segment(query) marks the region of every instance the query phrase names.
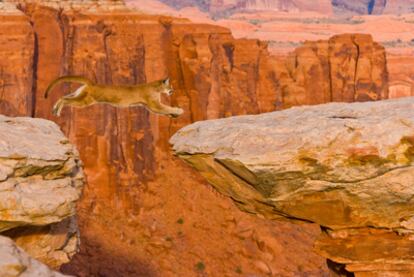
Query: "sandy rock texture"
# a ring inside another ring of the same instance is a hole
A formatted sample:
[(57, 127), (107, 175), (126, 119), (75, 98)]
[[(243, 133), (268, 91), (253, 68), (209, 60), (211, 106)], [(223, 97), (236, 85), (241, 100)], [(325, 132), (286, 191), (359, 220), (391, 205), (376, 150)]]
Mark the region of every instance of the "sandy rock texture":
[(27, 254), (20, 248), (16, 246), (12, 240), (4, 236), (0, 236), (0, 272), (1, 276), (8, 277), (31, 277), (35, 276), (48, 277), (60, 277), (67, 276), (51, 270), (45, 265), (32, 258)]
[(70, 217), (60, 222), (44, 226), (25, 226), (9, 230), (1, 234), (13, 239), (17, 246), (24, 248), (25, 250), (31, 257), (43, 262), (52, 268), (57, 269), (63, 264), (69, 263), (71, 259), (79, 250), (79, 233), (77, 223), (75, 217)]
[[(28, 4), (20, 6), (21, 11), (13, 17), (7, 16), (0, 24), (8, 35), (14, 37), (16, 56), (23, 60), (16, 67), (11, 66), (3, 78), (10, 86), (5, 86), (1, 99), (16, 98), (7, 102), (9, 108), (0, 111), (46, 118), (57, 122), (69, 139), (79, 150), (88, 180), (78, 211), (82, 243), (80, 253), (64, 268), (64, 272), (81, 276), (101, 275), (106, 276), (191, 276), (195, 274), (207, 274), (213, 276), (231, 276), (238, 272), (253, 275), (293, 275), (326, 276), (328, 271), (325, 260), (312, 251), (312, 246), (320, 231), (316, 224), (295, 225), (291, 223), (270, 222), (242, 212), (235, 208), (230, 200), (217, 192), (187, 165), (171, 155), (168, 140), (178, 129), (195, 121), (240, 115), (274, 111), (290, 105), (310, 103), (313, 96), (306, 95), (301, 99), (284, 106), (281, 88), (276, 77), (276, 67), (288, 68), (283, 60), (279, 66), (267, 50), (267, 44), (258, 40), (235, 39), (227, 28), (164, 16), (147, 15), (137, 11), (118, 10), (110, 13), (101, 10), (57, 9), (49, 6)], [(100, 84), (140, 84), (170, 76), (175, 94), (162, 102), (182, 107), (186, 112), (176, 120), (151, 114), (142, 108), (117, 109), (107, 105), (96, 105), (82, 109), (65, 108), (60, 118), (51, 116), (51, 108), (57, 99), (75, 89), (75, 85), (62, 85), (52, 92), (49, 99), (43, 99), (44, 90), (53, 79), (65, 74), (82, 75)], [(343, 50), (354, 64), (356, 48), (349, 43), (342, 43)], [(23, 74), (17, 70), (26, 67), (23, 58), (28, 53), (28, 62), (34, 62), (34, 71)], [(321, 76), (311, 72), (305, 74), (306, 83), (300, 84), (307, 88)], [(16, 93), (12, 88), (19, 82), (28, 87)], [(317, 69), (321, 63), (318, 59), (310, 59)], [(5, 58), (10, 47), (5, 47), (0, 53)], [(59, 249), (60, 240), (56, 240), (51, 248)], [(46, 259), (53, 259), (54, 255), (39, 253)], [(11, 43), (6, 36), (0, 36), (6, 45)], [(341, 75), (342, 69), (338, 68), (335, 74)], [(372, 86), (368, 77), (364, 84)], [(16, 28), (7, 28), (12, 22)], [(37, 232), (31, 231), (30, 238)], [(378, 55), (382, 53), (371, 50)]]
[[(64, 276), (49, 270), (47, 266), (57, 269), (63, 264), (69, 262), (71, 257), (78, 251), (78, 230), (75, 219), (76, 209), (76, 202), (80, 199), (82, 187), (85, 181), (77, 150), (67, 139), (56, 124), (48, 120), (25, 117), (18, 117), (14, 118), (1, 115), (0, 120), (0, 222), (1, 243), (0, 276)], [(26, 253), (16, 246), (22, 247)], [(41, 264), (38, 260), (46, 264)], [(13, 244), (10, 239), (14, 240)]]
[[(36, 51), (32, 50), (36, 62), (34, 80), (35, 86), (16, 95), (10, 90), (5, 96), (14, 95), (19, 99), (10, 102), (17, 114), (48, 118), (57, 122), (71, 141), (78, 146), (89, 182), (79, 209), (79, 223), (82, 242), (81, 251), (70, 264), (64, 267), (65, 272), (85, 276), (98, 275), (137, 276), (189, 276), (200, 273), (224, 276), (240, 272), (248, 274), (288, 274), (306, 272), (323, 276), (328, 271), (324, 261), (310, 248), (319, 232), (317, 225), (295, 226), (289, 223), (284, 224), (272, 223), (245, 214), (232, 207), (231, 202), (211, 190), (206, 183), (181, 162), (171, 156), (168, 139), (175, 130), (195, 120), (274, 110), (274, 91), (261, 86), (256, 78), (258, 70), (266, 70), (264, 63), (269, 55), (264, 44), (256, 40), (235, 40), (228, 29), (161, 16), (150, 16), (137, 12), (102, 12), (90, 11), (83, 13), (73, 10), (60, 11), (50, 7), (25, 5), (18, 19), (27, 20), (23, 23), (33, 27), (28, 36), (36, 41)], [(50, 99), (43, 99), (44, 89), (55, 78), (64, 74), (83, 75), (101, 84), (138, 84), (170, 76), (175, 92), (172, 98), (162, 100), (186, 109), (185, 115), (176, 120), (153, 115), (141, 108), (119, 109), (104, 105), (96, 105), (83, 109), (65, 108), (61, 118), (51, 117), (51, 107), (58, 98), (72, 90), (76, 86), (62, 86), (53, 92)], [(21, 75), (10, 70), (6, 81), (20, 80)], [(18, 38), (28, 32), (13, 28), (8, 30)], [(27, 52), (31, 44), (21, 44), (20, 48)], [(31, 99), (29, 112), (23, 108)], [(296, 264), (286, 262), (294, 256)], [(211, 202), (220, 204), (212, 209)]]
[(0, 166), (0, 180), (1, 184), (0, 197), (0, 232), (16, 227), (28, 225), (46, 225), (59, 222), (68, 217), (73, 216), (76, 212), (76, 201), (79, 200), (83, 183), (83, 174), (80, 168), (80, 163), (76, 149), (68, 141), (55, 123), (46, 120), (26, 118), (11, 118), (0, 115), (0, 141), (1, 145), (0, 152), (1, 161)]
[(388, 76), (386, 56), (384, 47), (373, 41), (371, 35), (357, 34), (346, 34), (334, 36), (328, 40), (310, 41), (299, 47), (290, 55), (284, 65), (278, 59), (274, 59), (274, 66), (276, 85), (284, 108), (304, 104), (318, 104), (330, 102), (346, 102), (378, 100), (388, 98)]
[[(414, 98), (403, 98), (398, 100), (347, 104), (335, 103), (309, 107), (294, 108), (278, 112), (198, 122), (181, 129), (170, 141), (176, 154), (196, 169), (214, 186), (222, 193), (232, 198), (242, 210), (274, 219), (284, 218), (314, 222), (327, 229), (316, 245), (316, 249), (325, 257), (339, 263), (346, 264), (348, 270), (356, 272), (358, 276), (365, 276), (363, 272), (400, 271), (412, 270), (414, 257), (409, 250), (414, 230), (413, 191), (411, 187), (413, 172), (412, 150), (413, 146)], [(402, 252), (399, 254), (389, 252), (391, 245)]]

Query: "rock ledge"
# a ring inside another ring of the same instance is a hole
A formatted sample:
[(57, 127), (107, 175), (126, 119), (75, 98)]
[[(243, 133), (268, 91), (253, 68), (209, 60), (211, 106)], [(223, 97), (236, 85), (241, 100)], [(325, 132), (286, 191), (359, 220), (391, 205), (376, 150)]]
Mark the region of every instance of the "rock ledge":
[[(170, 140), (176, 154), (195, 168), (219, 191), (232, 198), (242, 210), (275, 219), (302, 220), (318, 223), (326, 229), (326, 237), (322, 237), (316, 245), (318, 251), (327, 258), (346, 265), (355, 272), (376, 271), (395, 271), (413, 266), (414, 257), (406, 251), (408, 245), (413, 247), (411, 237), (414, 232), (414, 166), (414, 98), (349, 104), (335, 103), (316, 106), (297, 107), (282, 111), (258, 115), (233, 117), (217, 120), (197, 122), (178, 131)], [(351, 254), (349, 249), (341, 249), (346, 241), (355, 242), (352, 247), (358, 247), (361, 253), (374, 253), (375, 255), (360, 256)], [(395, 243), (394, 247), (405, 253), (393, 253), (392, 258), (385, 250), (389, 241)], [(384, 249), (375, 248), (380, 243)]]

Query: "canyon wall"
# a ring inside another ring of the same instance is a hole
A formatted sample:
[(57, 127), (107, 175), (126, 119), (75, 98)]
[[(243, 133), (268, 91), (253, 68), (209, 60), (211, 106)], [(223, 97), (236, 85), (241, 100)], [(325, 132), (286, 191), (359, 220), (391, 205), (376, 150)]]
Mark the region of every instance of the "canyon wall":
[(339, 15), (360, 14), (382, 14), (386, 5), (387, 0), (356, 0), (352, 1), (342, 0), (332, 0), (332, 3), (335, 13)]
[(406, 0), (402, 1), (400, 0), (387, 0), (386, 3), (385, 10), (384, 8), (384, 13), (389, 14), (399, 14), (410, 13), (414, 12), (414, 1), (412, 0)]
[[(81, 234), (81, 251), (63, 271), (81, 276), (101, 275), (108, 276), (189, 276), (200, 271), (220, 276), (234, 272), (244, 272), (252, 274), (306, 272), (319, 275), (327, 271), (326, 265), (310, 248), (319, 230), (313, 225), (296, 226), (286, 223), (269, 223), (241, 213), (228, 201), (215, 193), (196, 174), (171, 156), (168, 143), (169, 136), (179, 128), (193, 121), (240, 114), (265, 112), (274, 109), (275, 93), (259, 86), (257, 75), (269, 57), (264, 43), (254, 40), (235, 40), (227, 29), (175, 19), (127, 12), (79, 12), (35, 5), (22, 6), (24, 13), (6, 16), (0, 25), (4, 28), (3, 45), (7, 45), (0, 54), (6, 60), (10, 55), (9, 50), (13, 47), (15, 63), (5, 63), (4, 86), (2, 113), (48, 118), (57, 122), (80, 151), (88, 181), (79, 210), (79, 223)], [(172, 98), (162, 100), (185, 108), (186, 114), (176, 120), (154, 115), (141, 108), (118, 109), (105, 105), (96, 105), (84, 109), (64, 108), (62, 118), (51, 117), (51, 107), (57, 99), (76, 87), (64, 85), (52, 92), (50, 99), (43, 99), (44, 89), (53, 79), (64, 74), (83, 75), (101, 84), (138, 84), (170, 76), (175, 93)], [(295, 265), (286, 261), (295, 256)]]
[(414, 0), (359, 0), (355, 1), (341, 0), (332, 0), (333, 9), (337, 15), (367, 14), (401, 14), (412, 13), (414, 10)]
[[(20, 9), (4, 15), (0, 28), (6, 35), (0, 37), (4, 47), (0, 49), (3, 90), (0, 112), (12, 115), (26, 115), (51, 119), (59, 124), (72, 143), (78, 147), (88, 180), (79, 212), (79, 222), (82, 238), (81, 251), (70, 264), (63, 268), (66, 273), (76, 273), (80, 276), (102, 275), (107, 276), (188, 276), (201, 271), (218, 276), (240, 272), (255, 274), (302, 274), (326, 276), (328, 270), (324, 261), (312, 251), (311, 247), (319, 231), (317, 226), (309, 224), (297, 226), (290, 223), (270, 222), (238, 211), (229, 200), (217, 194), (190, 168), (171, 156), (168, 139), (176, 130), (195, 121), (247, 114), (257, 114), (296, 105), (322, 103), (335, 99), (345, 101), (382, 99), (386, 94), (385, 51), (366, 36), (343, 36), (327, 41), (307, 44), (286, 61), (270, 56), (266, 44), (257, 40), (235, 39), (226, 28), (162, 16), (152, 16), (121, 9), (100, 10), (95, 7), (81, 12), (62, 6), (63, 10), (39, 5), (23, 4)], [(83, 109), (65, 108), (61, 118), (51, 116), (52, 106), (58, 98), (76, 88), (72, 85), (64, 85), (53, 91), (48, 99), (43, 98), (44, 89), (55, 78), (65, 74), (82, 75), (100, 84), (138, 84), (169, 77), (176, 93), (170, 98), (163, 101), (186, 109), (184, 114), (176, 120), (154, 115), (139, 107), (119, 109), (106, 105), (95, 105)], [(325, 88), (320, 92), (315, 91), (318, 83)], [(343, 60), (348, 60), (346, 67), (338, 66)], [(334, 90), (326, 87), (328, 83), (335, 84)], [(369, 64), (366, 71), (358, 69)]]
[(322, 40), (315, 42), (308, 41), (289, 55), (285, 67), (274, 66), (277, 83), (277, 94), (281, 97), (284, 108), (297, 105), (306, 104), (312, 105), (330, 102), (349, 102), (388, 99), (388, 75), (385, 51), (384, 47), (373, 41), (371, 35), (360, 35), (345, 34), (334, 36), (328, 40)]

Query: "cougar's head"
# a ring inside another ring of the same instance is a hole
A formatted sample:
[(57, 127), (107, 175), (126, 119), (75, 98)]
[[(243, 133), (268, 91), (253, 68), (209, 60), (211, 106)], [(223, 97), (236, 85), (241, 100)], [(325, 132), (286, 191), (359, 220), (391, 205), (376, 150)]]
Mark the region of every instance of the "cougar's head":
[(171, 86), (169, 78), (168, 78), (162, 81), (162, 92), (168, 95), (172, 95), (172, 94), (174, 91), (172, 87)]

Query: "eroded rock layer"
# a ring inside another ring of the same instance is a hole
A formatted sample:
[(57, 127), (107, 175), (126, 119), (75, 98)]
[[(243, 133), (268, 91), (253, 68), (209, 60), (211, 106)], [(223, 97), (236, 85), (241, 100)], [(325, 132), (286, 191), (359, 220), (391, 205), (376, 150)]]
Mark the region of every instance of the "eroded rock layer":
[[(80, 198), (83, 185), (85, 181), (77, 150), (69, 142), (56, 124), (48, 120), (25, 117), (18, 117), (14, 118), (1, 115), (0, 120), (0, 254), (0, 276), (63, 276), (49, 270), (46, 266), (57, 269), (63, 264), (69, 262), (78, 250), (79, 237), (75, 218), (76, 210), (76, 203)], [(13, 238), (14, 244), (4, 237)], [(25, 250), (27, 254), (21, 250), (18, 246)]]
[[(279, 84), (283, 78), (290, 82), (289, 70), (293, 68), (269, 55), (266, 44), (257, 40), (234, 39), (228, 29), (205, 24), (197, 24), (185, 20), (118, 10), (109, 12), (93, 9), (83, 12), (29, 4), (20, 6), (21, 12), (0, 22), (0, 26), (8, 35), (20, 38), (14, 42), (22, 52), (15, 52), (17, 66), (8, 68), (4, 80), (13, 86), (6, 86), (1, 98), (7, 100), (7, 106), (0, 109), (4, 114), (29, 115), (51, 119), (58, 123), (69, 138), (78, 147), (88, 178), (88, 183), (80, 209), (80, 225), (84, 243), (78, 256), (64, 271), (84, 276), (101, 275), (136, 276), (142, 275), (189, 276), (199, 272), (197, 264), (203, 264), (207, 274), (224, 276), (239, 271), (254, 274), (306, 274), (322, 276), (327, 272), (325, 262), (312, 252), (311, 246), (319, 231), (314, 225), (295, 226), (289, 223), (266, 222), (233, 209), (229, 200), (209, 190), (203, 181), (187, 167), (171, 156), (168, 139), (176, 130), (194, 121), (239, 115), (267, 112), (293, 105), (331, 101), (330, 97), (314, 99), (314, 95), (304, 93), (294, 96), (295, 90)], [(52, 106), (59, 97), (74, 90), (75, 86), (62, 86), (53, 91), (49, 99), (43, 99), (44, 90), (53, 79), (65, 74), (82, 75), (100, 84), (140, 84), (169, 76), (176, 93), (171, 97), (162, 101), (185, 108), (184, 115), (174, 120), (154, 115), (139, 107), (120, 109), (105, 105), (96, 105), (82, 109), (65, 108), (61, 119), (51, 116)], [(384, 53), (364, 35), (365, 45), (376, 55), (365, 57), (363, 62), (371, 62), (373, 71), (384, 71), (384, 65), (377, 62)], [(362, 78), (367, 88), (367, 99), (377, 99), (381, 88), (386, 79)], [(310, 73), (301, 73), (307, 81), (295, 83), (303, 92), (324, 75), (314, 74), (312, 67), (299, 64)], [(349, 35), (339, 44), (352, 62), (347, 71), (359, 60)], [(21, 73), (17, 69), (27, 68), (24, 59), (34, 64), (34, 71)], [(309, 59), (315, 68), (326, 65), (317, 59)], [(332, 73), (341, 76), (348, 74), (338, 66)], [(1, 57), (8, 57), (10, 48), (6, 47), (0, 53)], [(12, 88), (19, 83), (25, 86), (16, 93)], [(25, 28), (8, 28), (12, 23)], [(352, 81), (347, 81), (347, 86), (355, 87)], [(2, 36), (5, 44), (9, 43), (6, 36)], [(287, 72), (286, 76), (278, 75), (280, 71)], [(50, 259), (49, 253), (39, 254)], [(294, 259), (295, 263), (288, 263), (287, 259)], [(376, 75), (368, 70), (367, 76)], [(107, 253), (113, 253), (110, 260)], [(53, 247), (60, 245), (58, 240)], [(211, 203), (217, 203), (213, 209)]]
[[(412, 152), (413, 147), (414, 97), (377, 102), (345, 104), (336, 103), (310, 107), (300, 107), (278, 112), (198, 122), (183, 128), (170, 139), (176, 154), (195, 168), (222, 193), (232, 198), (242, 210), (263, 215), (268, 218), (283, 218), (315, 222), (327, 229), (327, 238), (321, 238), (316, 247), (322, 255), (336, 262), (347, 264), (348, 269), (355, 272), (394, 271), (411, 270), (414, 257), (409, 250), (414, 229), (413, 190), (411, 185), (414, 180)], [(391, 245), (398, 246), (399, 254), (389, 252)]]
[(280, 65), (280, 61), (274, 61), (275, 76), (277, 89), (283, 108), (304, 104), (320, 104), (330, 102), (346, 102), (378, 100), (388, 98), (388, 75), (385, 51), (384, 47), (373, 41), (371, 35), (355, 34), (336, 35), (328, 40), (312, 42), (307, 42), (302, 46), (297, 48), (289, 57), (285, 65)]
[(0, 236), (0, 272), (1, 276), (10, 277), (31, 277), (35, 276), (50, 277), (60, 277), (67, 276), (51, 270), (45, 265), (32, 258), (27, 254), (20, 248), (16, 246), (12, 240), (4, 236)]
[(59, 222), (68, 217), (73, 216), (76, 212), (76, 202), (80, 197), (83, 181), (83, 177), (76, 149), (69, 142), (54, 123), (46, 120), (26, 118), (11, 118), (0, 115), (0, 138), (1, 142), (0, 155), (1, 159), (0, 166), (0, 180), (1, 184), (0, 197), (0, 232), (21, 226), (30, 225), (40, 226)]

